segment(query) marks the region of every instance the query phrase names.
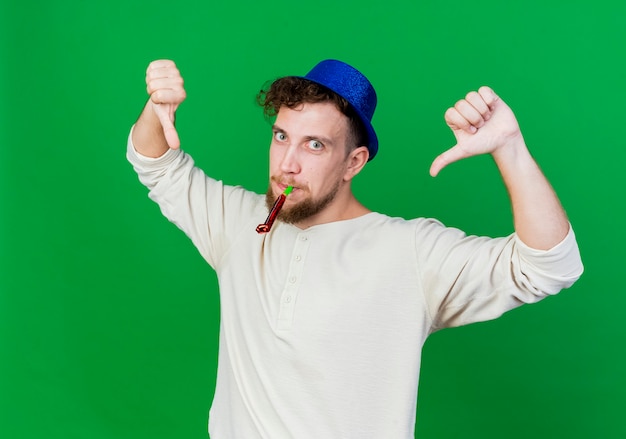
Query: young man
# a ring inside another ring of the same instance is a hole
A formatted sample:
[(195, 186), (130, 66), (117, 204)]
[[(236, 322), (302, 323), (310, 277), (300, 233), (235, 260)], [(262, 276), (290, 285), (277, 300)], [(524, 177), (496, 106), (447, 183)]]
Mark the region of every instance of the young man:
[[(319, 62), (306, 76), (281, 78), (259, 97), (267, 112), (277, 113), (270, 150), (270, 183), (266, 197), (208, 178), (179, 147), (180, 143), (173, 124), (176, 108), (186, 98), (181, 75), (172, 61), (154, 61), (147, 70), (149, 100), (130, 135), (127, 156), (164, 214), (191, 238), (204, 258), (216, 270), (220, 285), (221, 305), (220, 348), (216, 391), (210, 414), (209, 431), (212, 439), (239, 438), (393, 438), (413, 438), (421, 348), (427, 336), (438, 329), (492, 319), (523, 303), (535, 302), (573, 284), (583, 271), (574, 235), (559, 201), (526, 148), (515, 117), (506, 104), (487, 86), (470, 93), (446, 112), (445, 119), (457, 138), (457, 145), (437, 157), (430, 170), (435, 176), (446, 164), (472, 155), (491, 153), (510, 194), (514, 214), (515, 234), (498, 239), (470, 236), (430, 219), (403, 220), (372, 212), (354, 197), (350, 182), (377, 153), (379, 144), (370, 121), (377, 101), (373, 87), (360, 72), (336, 60)], [(269, 234), (260, 234), (255, 230), (277, 198), (290, 185), (293, 189)]]

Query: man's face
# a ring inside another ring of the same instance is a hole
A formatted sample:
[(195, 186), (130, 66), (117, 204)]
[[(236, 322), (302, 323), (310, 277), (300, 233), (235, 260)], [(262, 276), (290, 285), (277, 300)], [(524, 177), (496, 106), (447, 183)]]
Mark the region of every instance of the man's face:
[(276, 199), (289, 185), (293, 186), (293, 191), (288, 197), (278, 217), (281, 221), (297, 224), (309, 219), (309, 225), (316, 223), (316, 217), (322, 222), (332, 221), (338, 206), (333, 206), (337, 195), (345, 186), (344, 176), (347, 162), (348, 119), (331, 103), (305, 103), (293, 109), (282, 107), (278, 113), (273, 129), (273, 137), (270, 149), (270, 184), (267, 192), (266, 201), (270, 209)]

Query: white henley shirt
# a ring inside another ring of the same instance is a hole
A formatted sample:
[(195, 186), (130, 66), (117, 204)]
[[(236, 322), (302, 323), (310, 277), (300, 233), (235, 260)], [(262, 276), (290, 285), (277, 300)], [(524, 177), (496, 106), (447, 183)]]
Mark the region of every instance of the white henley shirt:
[(278, 221), (267, 235), (258, 235), (254, 228), (268, 216), (263, 196), (236, 187), (228, 186), (206, 176), (182, 150), (171, 150), (156, 160), (136, 153), (129, 137), (127, 157), (165, 216), (187, 234), (207, 262), (215, 269), (219, 280), (221, 307), (220, 342), (216, 390), (209, 417), (209, 432), (212, 439), (368, 439), (413, 439), (421, 350), (427, 336), (437, 329), (492, 319), (524, 303), (532, 303), (571, 285), (582, 274), (582, 265), (573, 231), (551, 251), (529, 249), (514, 234), (504, 238), (472, 237), (432, 219), (405, 220), (372, 213), (350, 220), (318, 225), (304, 230)]

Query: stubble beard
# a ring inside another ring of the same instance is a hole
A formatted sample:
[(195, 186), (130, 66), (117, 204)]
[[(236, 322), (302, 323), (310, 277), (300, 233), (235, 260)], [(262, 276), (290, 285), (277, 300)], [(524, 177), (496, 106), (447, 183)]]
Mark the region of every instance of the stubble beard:
[[(339, 190), (340, 185), (338, 181), (325, 196), (318, 199), (314, 199), (308, 198), (290, 207), (283, 206), (276, 219), (285, 223), (294, 224), (305, 220), (323, 211), (335, 198)], [(269, 211), (272, 208), (277, 198), (274, 194), (270, 185), (266, 193), (266, 205)]]

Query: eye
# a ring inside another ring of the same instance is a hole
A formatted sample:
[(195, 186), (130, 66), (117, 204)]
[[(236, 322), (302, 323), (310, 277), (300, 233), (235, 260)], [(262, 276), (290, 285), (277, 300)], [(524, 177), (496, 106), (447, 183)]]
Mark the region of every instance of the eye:
[(316, 140), (310, 140), (308, 143), (308, 148), (314, 151), (319, 151), (323, 149), (325, 147), (324, 146), (320, 141)]
[(274, 137), (277, 141), (282, 142), (284, 142), (287, 138), (286, 134), (283, 132), (277, 131), (276, 133), (275, 131)]

